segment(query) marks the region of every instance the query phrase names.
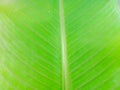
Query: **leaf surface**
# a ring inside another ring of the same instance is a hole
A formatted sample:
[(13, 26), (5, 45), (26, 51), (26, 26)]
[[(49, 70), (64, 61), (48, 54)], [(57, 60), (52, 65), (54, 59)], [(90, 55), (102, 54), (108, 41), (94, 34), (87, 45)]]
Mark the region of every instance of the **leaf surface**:
[(119, 55), (120, 49), (120, 24), (120, 8), (118, 0), (1, 0), (0, 3), (0, 89), (3, 90), (120, 90), (120, 59)]

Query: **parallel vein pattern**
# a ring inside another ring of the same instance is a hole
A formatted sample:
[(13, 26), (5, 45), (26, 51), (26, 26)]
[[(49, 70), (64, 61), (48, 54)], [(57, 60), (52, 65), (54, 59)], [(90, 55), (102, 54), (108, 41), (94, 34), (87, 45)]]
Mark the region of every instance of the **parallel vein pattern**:
[(0, 0), (0, 90), (120, 90), (120, 41), (120, 5), (119, 0)]

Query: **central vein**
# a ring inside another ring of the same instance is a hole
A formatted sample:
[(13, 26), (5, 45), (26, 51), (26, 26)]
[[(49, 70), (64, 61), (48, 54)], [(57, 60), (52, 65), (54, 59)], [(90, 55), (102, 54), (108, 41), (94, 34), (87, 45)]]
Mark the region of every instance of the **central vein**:
[(59, 0), (59, 4), (60, 14), (60, 25), (61, 37), (62, 51), (62, 89), (64, 90), (68, 90), (68, 71), (67, 66), (68, 68), (67, 63), (67, 51), (66, 38), (66, 34), (65, 25), (64, 12), (63, 4), (63, 0)]

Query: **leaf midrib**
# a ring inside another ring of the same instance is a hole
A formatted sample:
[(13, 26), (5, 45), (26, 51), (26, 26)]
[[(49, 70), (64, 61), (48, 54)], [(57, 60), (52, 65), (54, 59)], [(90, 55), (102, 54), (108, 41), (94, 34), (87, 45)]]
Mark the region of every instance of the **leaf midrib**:
[(66, 31), (65, 24), (64, 11), (63, 0), (59, 0), (59, 9), (60, 13), (59, 11), (60, 19), (60, 25), (61, 39), (61, 45), (62, 53), (61, 51), (62, 55), (62, 89), (64, 90), (68, 90), (69, 85), (68, 82), (68, 71), (67, 58), (67, 49), (66, 36)]

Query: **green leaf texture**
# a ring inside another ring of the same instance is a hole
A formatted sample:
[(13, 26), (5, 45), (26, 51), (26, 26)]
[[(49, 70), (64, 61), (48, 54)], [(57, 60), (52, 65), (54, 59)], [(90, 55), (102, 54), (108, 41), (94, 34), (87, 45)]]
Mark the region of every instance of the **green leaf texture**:
[(0, 90), (120, 90), (120, 0), (0, 0)]

